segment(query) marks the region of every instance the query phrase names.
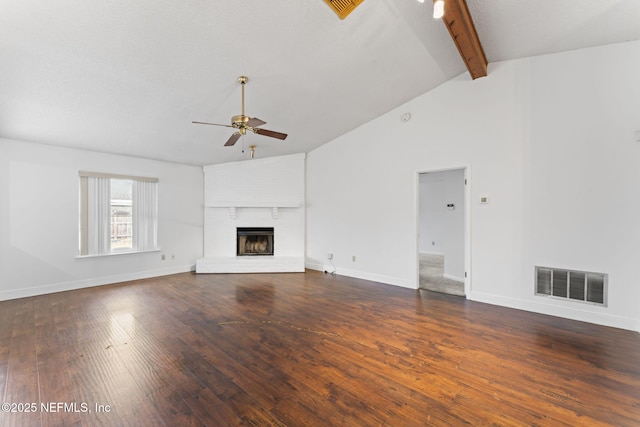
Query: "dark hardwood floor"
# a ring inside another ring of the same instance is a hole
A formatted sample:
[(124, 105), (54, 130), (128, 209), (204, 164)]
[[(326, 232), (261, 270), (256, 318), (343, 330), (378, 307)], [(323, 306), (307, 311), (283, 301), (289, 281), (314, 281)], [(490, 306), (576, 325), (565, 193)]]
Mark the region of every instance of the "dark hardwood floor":
[(467, 301), (463, 298), (401, 288), (310, 271), (304, 274), (198, 275), (188, 273), (36, 297), (0, 302), (0, 402), (4, 402), (0, 425), (7, 426), (162, 426), (420, 426), (425, 425), (640, 426), (640, 334)]

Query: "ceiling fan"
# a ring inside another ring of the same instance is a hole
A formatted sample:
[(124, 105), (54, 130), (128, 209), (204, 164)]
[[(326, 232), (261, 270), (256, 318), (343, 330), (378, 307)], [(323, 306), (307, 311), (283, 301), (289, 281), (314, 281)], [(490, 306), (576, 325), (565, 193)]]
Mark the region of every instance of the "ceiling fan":
[(233, 146), (241, 136), (245, 135), (249, 131), (257, 134), (284, 140), (287, 136), (287, 134), (259, 128), (259, 126), (266, 124), (266, 122), (258, 118), (246, 116), (244, 112), (244, 86), (248, 81), (248, 77), (244, 76), (240, 76), (237, 80), (242, 85), (242, 110), (241, 115), (236, 115), (231, 118), (231, 125), (220, 124), (196, 121), (192, 121), (192, 123), (226, 127), (237, 129), (231, 136), (224, 145), (227, 146)]

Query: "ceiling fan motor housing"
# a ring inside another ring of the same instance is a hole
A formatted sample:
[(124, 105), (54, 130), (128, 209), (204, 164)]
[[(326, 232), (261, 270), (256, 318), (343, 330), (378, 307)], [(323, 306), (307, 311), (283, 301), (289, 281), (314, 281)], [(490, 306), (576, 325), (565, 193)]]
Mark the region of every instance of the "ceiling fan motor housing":
[(251, 118), (245, 115), (236, 115), (238, 116), (233, 116), (231, 121), (233, 127), (240, 128), (246, 127), (248, 126), (248, 122)]

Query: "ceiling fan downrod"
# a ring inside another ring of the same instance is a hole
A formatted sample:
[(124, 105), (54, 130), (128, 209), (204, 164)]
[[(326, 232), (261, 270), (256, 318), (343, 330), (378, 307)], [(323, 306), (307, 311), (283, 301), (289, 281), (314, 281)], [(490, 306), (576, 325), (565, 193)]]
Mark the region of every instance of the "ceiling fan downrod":
[(240, 76), (237, 80), (241, 85), (242, 89), (242, 104), (241, 115), (244, 116), (245, 114), (245, 85), (248, 81), (248, 77), (244, 76)]
[(232, 126), (239, 129), (241, 135), (245, 135), (248, 124), (250, 118), (245, 115), (245, 85), (249, 80), (247, 76), (240, 76), (237, 80), (241, 85), (241, 98), (242, 102), (241, 107), (241, 115), (235, 116), (232, 117)]

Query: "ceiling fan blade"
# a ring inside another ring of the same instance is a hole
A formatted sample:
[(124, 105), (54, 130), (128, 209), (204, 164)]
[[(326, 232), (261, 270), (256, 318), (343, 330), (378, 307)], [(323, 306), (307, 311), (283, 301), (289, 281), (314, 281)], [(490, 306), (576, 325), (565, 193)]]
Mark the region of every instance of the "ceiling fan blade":
[(253, 131), (258, 134), (283, 140), (289, 135), (282, 133), (264, 129), (256, 128), (254, 128)]
[(257, 127), (266, 124), (266, 122), (258, 118), (257, 118), (253, 117), (255, 118), (250, 118), (247, 123), (248, 126), (251, 127)]
[(192, 124), (198, 124), (211, 125), (216, 126), (229, 127), (233, 128), (233, 126), (229, 125), (220, 124), (210, 123), (206, 122), (192, 121)]
[(230, 138), (228, 140), (224, 145), (225, 146), (231, 146), (235, 145), (235, 144), (241, 136), (241, 134), (237, 132), (233, 134), (232, 134)]

